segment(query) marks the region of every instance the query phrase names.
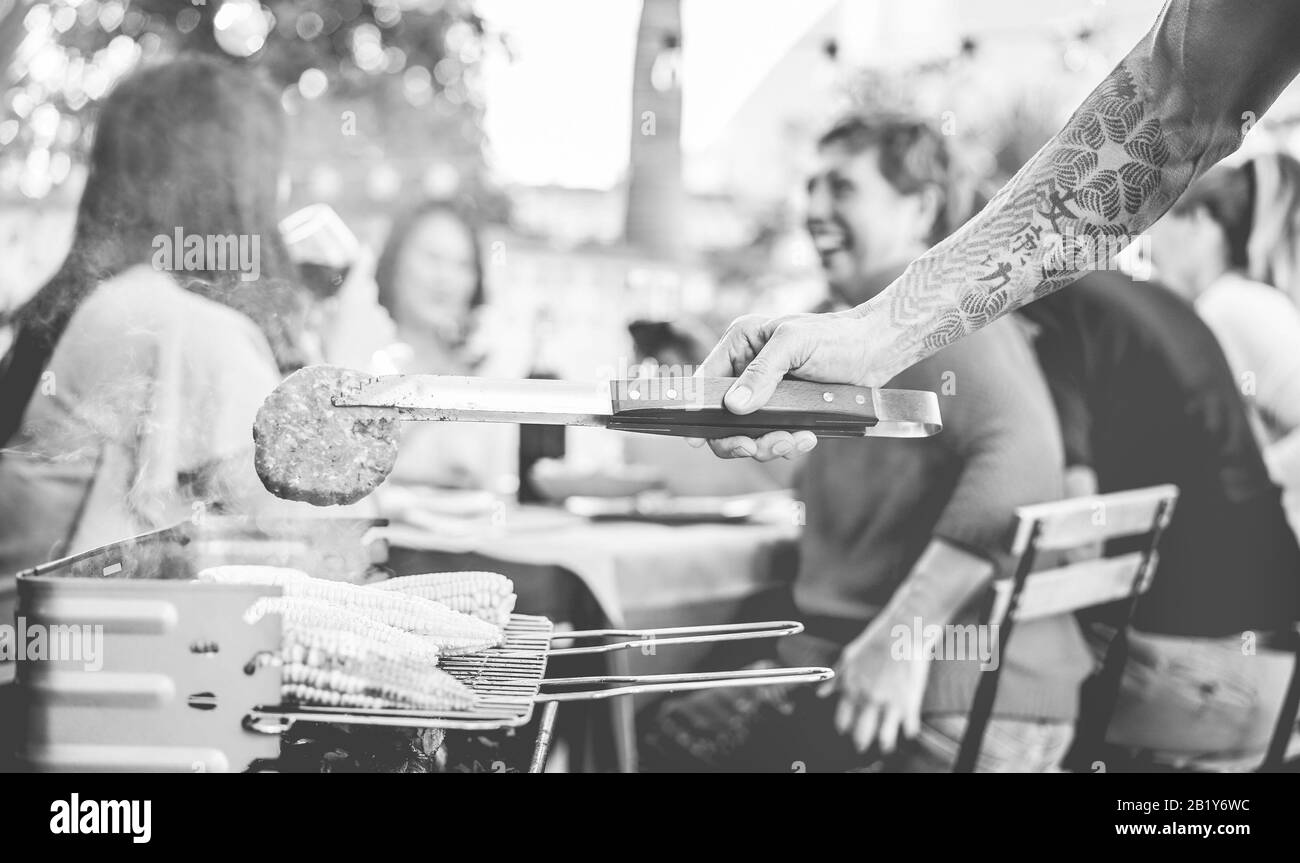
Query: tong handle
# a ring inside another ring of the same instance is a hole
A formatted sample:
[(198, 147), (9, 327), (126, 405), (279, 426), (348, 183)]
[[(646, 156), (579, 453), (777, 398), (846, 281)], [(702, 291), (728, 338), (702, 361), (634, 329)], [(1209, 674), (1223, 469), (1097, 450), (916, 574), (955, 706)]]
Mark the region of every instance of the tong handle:
[(780, 637), (796, 634), (803, 630), (803, 624), (796, 621), (767, 621), (763, 622), (644, 629), (603, 629), (559, 632), (552, 635), (552, 641), (589, 639), (622, 638), (626, 640), (605, 644), (552, 649), (549, 656), (564, 656), (601, 654), (649, 646), (659, 646), (675, 644), (692, 644)]
[(732, 671), (647, 675), (619, 675), (548, 679), (542, 681), (542, 688), (583, 687), (559, 692), (541, 692), (534, 698), (538, 703), (576, 701), (590, 701), (650, 693), (753, 686), (803, 684), (824, 681), (834, 677), (834, 670), (823, 667), (794, 667), (786, 668), (745, 669)]
[(613, 429), (665, 435), (715, 437), (736, 435), (757, 436), (776, 430), (810, 430), (819, 437), (863, 437), (879, 422), (873, 389), (848, 385), (828, 385), (796, 380), (782, 380), (766, 405), (754, 413), (743, 415), (734, 414), (724, 407), (723, 398), (737, 379), (681, 376), (611, 380), (612, 414), (608, 427)]

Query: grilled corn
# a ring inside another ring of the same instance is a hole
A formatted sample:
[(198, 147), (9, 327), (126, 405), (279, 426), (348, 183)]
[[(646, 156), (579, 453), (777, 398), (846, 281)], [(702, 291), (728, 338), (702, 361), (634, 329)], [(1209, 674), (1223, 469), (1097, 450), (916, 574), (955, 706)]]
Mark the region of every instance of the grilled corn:
[(320, 600), (339, 607), (352, 610), (399, 629), (429, 637), (444, 654), (474, 652), (498, 645), (504, 639), (501, 629), (482, 620), (454, 611), (441, 603), (413, 596), (346, 583), (313, 579), (299, 581), (289, 580), (281, 586), (286, 597)]
[(437, 642), (431, 638), (411, 633), (377, 621), (367, 615), (320, 600), (297, 597), (259, 597), (245, 613), (244, 618), (248, 623), (255, 623), (268, 614), (278, 614), (282, 620), (282, 643), (346, 656), (354, 653), (358, 655), (372, 654), (435, 664), (440, 654)]
[(326, 668), (290, 662), (282, 667), (282, 695), (287, 699), (303, 703), (362, 708), (410, 708), (424, 710), (464, 710), (474, 707), (475, 693), (454, 678), (437, 668), (428, 668), (416, 679), (405, 677), (395, 680), (382, 678), (375, 667), (346, 667)]
[(421, 574), (394, 578), (375, 584), (375, 588), (439, 602), (456, 611), (473, 616), (499, 627), (506, 627), (515, 606), (516, 598), (512, 581), (501, 574), (490, 572), (465, 571)]
[(282, 640), (278, 659), (282, 667), (281, 693), (284, 699), (301, 703), (359, 708), (410, 708), (430, 710), (469, 709), (475, 702), (475, 693), (435, 665), (439, 654), (433, 639), (384, 625), (358, 612), (340, 608), (320, 600), (295, 597), (261, 597), (244, 616), (251, 624), (269, 613), (281, 616)]

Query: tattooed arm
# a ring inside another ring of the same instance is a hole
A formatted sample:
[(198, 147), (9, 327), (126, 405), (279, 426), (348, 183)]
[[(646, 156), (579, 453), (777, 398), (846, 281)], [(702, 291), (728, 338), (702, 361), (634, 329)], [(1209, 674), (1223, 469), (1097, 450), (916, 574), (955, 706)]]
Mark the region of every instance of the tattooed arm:
[[(1086, 99), (1062, 130), (1030, 160), (974, 219), (914, 262), (883, 292), (850, 312), (769, 320), (750, 318), (738, 320), (703, 365), (701, 375), (742, 374), (726, 401), (730, 409), (743, 414), (763, 405), (782, 376), (878, 386), (917, 361), (1023, 305), (1067, 285), (1089, 269), (1101, 267), (1167, 210), (1192, 180), (1239, 146), (1242, 136), (1300, 70), (1300, 0), (1170, 0), (1149, 33)], [(812, 435), (777, 433), (759, 440), (732, 438), (712, 443), (718, 454), (767, 458), (812, 448)]]

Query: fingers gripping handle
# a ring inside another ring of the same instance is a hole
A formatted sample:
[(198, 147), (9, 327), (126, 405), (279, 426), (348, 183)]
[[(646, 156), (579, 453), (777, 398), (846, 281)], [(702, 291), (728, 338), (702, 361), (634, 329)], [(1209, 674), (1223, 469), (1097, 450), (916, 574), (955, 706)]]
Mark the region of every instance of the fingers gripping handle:
[(879, 423), (873, 389), (847, 385), (829, 385), (793, 380), (782, 380), (766, 405), (752, 414), (736, 415), (723, 406), (723, 397), (735, 383), (735, 378), (665, 377), (611, 381), (613, 415), (608, 427), (618, 430), (691, 437), (757, 436), (777, 430), (795, 431), (808, 430), (820, 437), (864, 437)]

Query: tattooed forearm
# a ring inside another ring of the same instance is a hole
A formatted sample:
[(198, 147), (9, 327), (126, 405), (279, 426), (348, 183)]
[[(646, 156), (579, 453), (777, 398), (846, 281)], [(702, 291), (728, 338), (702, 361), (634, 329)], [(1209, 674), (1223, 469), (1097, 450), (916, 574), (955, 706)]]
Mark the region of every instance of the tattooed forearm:
[(854, 312), (868, 326), (870, 379), (881, 381), (1004, 314), (1070, 283), (1089, 269), (1111, 266), (1114, 255), (1160, 217), (1194, 178), (1238, 146), (1247, 127), (1242, 118), (1259, 118), (1300, 70), (1300, 4), (1290, 0), (1260, 0), (1248, 5), (1228, 0), (1169, 0), (1152, 30), (1086, 100), (1063, 129), (965, 227), (913, 263), (893, 285)]
[(1003, 314), (1069, 283), (1089, 269), (1110, 267), (1114, 256), (1166, 210), (1190, 181), (1191, 169), (1171, 170), (1171, 152), (1159, 117), (1146, 105), (1133, 73), (1122, 64), (1094, 91), (1061, 132), (1020, 171), (975, 219), (953, 236), (917, 260), (886, 292), (869, 304), (869, 314), (885, 314), (896, 333), (894, 347), (901, 368), (992, 322)]

